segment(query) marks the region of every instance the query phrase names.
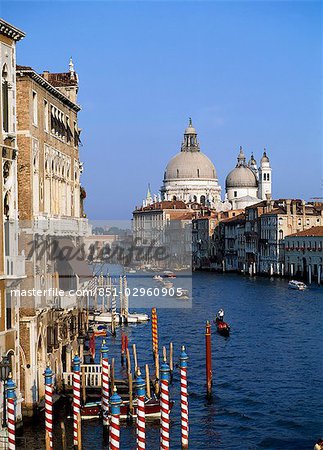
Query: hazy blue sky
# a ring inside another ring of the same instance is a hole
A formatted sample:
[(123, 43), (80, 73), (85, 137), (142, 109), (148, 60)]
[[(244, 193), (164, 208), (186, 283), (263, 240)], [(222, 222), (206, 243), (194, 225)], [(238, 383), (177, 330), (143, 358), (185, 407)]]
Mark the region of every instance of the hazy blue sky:
[(263, 149), (267, 147), (273, 170), (273, 193), (275, 197), (312, 197), (321, 195), (322, 142), (321, 127), (321, 32), (321, 2), (216, 2), (192, 1), (92, 2), (13, 2), (1, 2), (1, 17), (27, 32), (27, 36), (18, 46), (18, 63), (33, 66), (34, 70), (67, 71), (69, 56), (73, 57), (80, 81), (79, 101), (82, 106), (79, 121), (82, 132), (81, 160), (86, 164), (82, 182), (88, 193), (86, 207), (89, 217), (97, 219), (129, 218), (134, 205), (141, 203), (150, 181), (154, 193), (159, 190), (167, 161), (179, 151), (184, 129), (190, 115), (198, 131), (201, 148), (214, 162), (223, 192), (226, 174), (235, 166), (238, 149), (241, 144), (248, 156), (253, 150), (258, 162)]

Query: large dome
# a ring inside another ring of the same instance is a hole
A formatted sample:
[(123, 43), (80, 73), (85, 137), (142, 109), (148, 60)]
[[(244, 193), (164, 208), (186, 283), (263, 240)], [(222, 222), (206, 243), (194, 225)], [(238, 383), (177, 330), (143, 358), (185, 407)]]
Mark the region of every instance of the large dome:
[(255, 175), (251, 169), (245, 166), (238, 166), (231, 171), (228, 175), (226, 179), (226, 188), (252, 187), (257, 187), (257, 180)]
[(164, 181), (180, 179), (201, 179), (216, 180), (216, 172), (215, 167), (211, 161), (206, 155), (199, 151), (182, 151), (171, 159), (166, 168), (164, 179)]

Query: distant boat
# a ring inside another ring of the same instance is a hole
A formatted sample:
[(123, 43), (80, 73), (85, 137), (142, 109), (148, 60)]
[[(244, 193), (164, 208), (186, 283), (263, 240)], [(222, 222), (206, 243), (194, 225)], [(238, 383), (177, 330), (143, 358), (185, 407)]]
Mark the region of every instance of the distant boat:
[(221, 335), (227, 337), (230, 335), (230, 326), (225, 322), (217, 317), (216, 318), (214, 321), (217, 327), (217, 332)]
[(134, 269), (130, 269), (129, 268), (128, 273), (136, 273), (136, 270)]
[(176, 275), (171, 271), (165, 270), (164, 272), (164, 276), (167, 278), (176, 278)]
[(190, 298), (189, 295), (189, 290), (183, 289), (181, 289), (181, 291), (176, 293), (176, 298), (183, 300), (188, 300)]
[[(99, 323), (107, 324), (111, 324), (112, 320), (112, 316), (111, 312), (107, 312), (96, 315), (89, 316), (89, 319), (94, 322)], [(138, 323), (145, 322), (149, 321), (149, 317), (147, 314), (139, 313), (128, 313), (127, 318), (128, 323)], [(123, 323), (125, 320), (124, 316), (117, 313), (116, 316), (116, 324)]]
[(305, 290), (307, 288), (306, 284), (300, 281), (295, 280), (291, 280), (290, 282), (289, 280), (288, 287), (289, 289), (300, 290)]
[(158, 281), (163, 281), (163, 278), (159, 275), (155, 275), (153, 278), (153, 280)]

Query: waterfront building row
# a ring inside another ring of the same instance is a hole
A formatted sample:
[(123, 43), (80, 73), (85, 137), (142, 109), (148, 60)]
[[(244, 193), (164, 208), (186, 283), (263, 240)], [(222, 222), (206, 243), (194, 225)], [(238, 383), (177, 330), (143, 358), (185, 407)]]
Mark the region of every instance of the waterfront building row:
[[(307, 257), (303, 255), (305, 244), (294, 248), (293, 259), (291, 263), (290, 247), (287, 243), (290, 236), (296, 236), (300, 233), (320, 232), (320, 228), (323, 224), (323, 202), (307, 202), (297, 199), (286, 199), (272, 200), (269, 196), (266, 200), (248, 207), (244, 210), (231, 211), (231, 217), (220, 217), (216, 226), (210, 227), (210, 223), (201, 225), (205, 222), (212, 220), (207, 218), (194, 218), (193, 223), (193, 260), (195, 269), (211, 269), (227, 271), (235, 271), (254, 274), (279, 275), (294, 275), (311, 277), (322, 277), (323, 254), (319, 254), (321, 246), (317, 243), (318, 258), (314, 264), (304, 261)], [(298, 252), (298, 264), (295, 260), (295, 252)], [(323, 239), (322, 236), (316, 235), (316, 239)], [(194, 239), (194, 229), (197, 235)], [(308, 274), (309, 267), (312, 272)]]

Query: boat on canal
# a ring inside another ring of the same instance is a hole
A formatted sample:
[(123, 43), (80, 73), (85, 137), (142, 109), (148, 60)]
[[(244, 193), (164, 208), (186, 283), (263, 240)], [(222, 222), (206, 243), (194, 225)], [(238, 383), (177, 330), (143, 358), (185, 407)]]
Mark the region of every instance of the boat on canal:
[[(141, 323), (149, 321), (149, 317), (147, 314), (139, 313), (128, 313), (127, 317), (118, 313), (116, 315), (116, 323), (126, 323), (124, 322), (131, 323)], [(112, 320), (112, 313), (110, 312), (103, 312), (99, 314), (94, 314), (89, 316), (89, 320), (93, 321), (94, 323), (111, 324)]]
[[(86, 420), (95, 419), (99, 418), (102, 414), (101, 403), (101, 399), (97, 399), (97, 400), (85, 403), (81, 408), (81, 415), (82, 419)], [(159, 419), (161, 415), (161, 410), (160, 403), (159, 399), (152, 398), (150, 399), (146, 399), (145, 404), (145, 411), (146, 419)], [(133, 410), (131, 414), (130, 409), (130, 404), (129, 400), (124, 400), (120, 408), (120, 419), (125, 420), (130, 417), (135, 418), (137, 415), (137, 401), (138, 400), (134, 399), (133, 404)], [(170, 403), (170, 409), (172, 409), (174, 403), (172, 400)]]
[(300, 281), (295, 280), (291, 280), (290, 282), (289, 280), (288, 287), (290, 289), (299, 290), (303, 290), (307, 289), (307, 285), (304, 283)]
[(217, 327), (217, 332), (221, 335), (227, 337), (230, 335), (230, 325), (225, 322), (217, 317), (216, 318), (214, 321)]

